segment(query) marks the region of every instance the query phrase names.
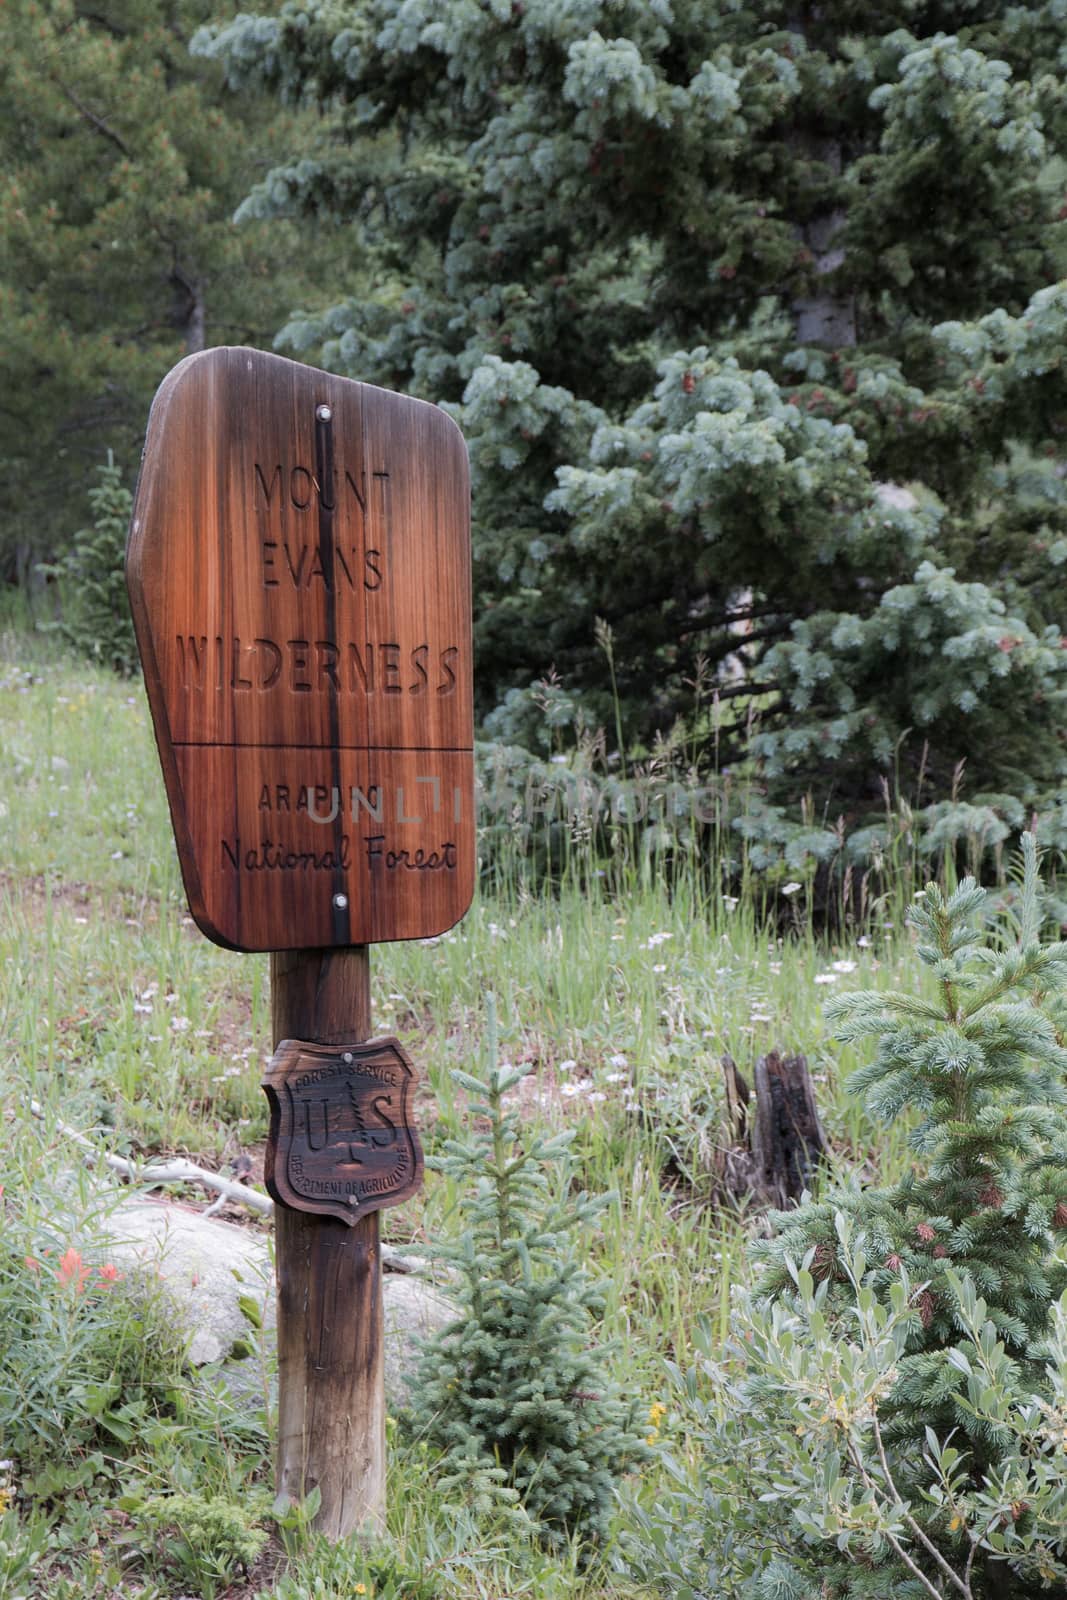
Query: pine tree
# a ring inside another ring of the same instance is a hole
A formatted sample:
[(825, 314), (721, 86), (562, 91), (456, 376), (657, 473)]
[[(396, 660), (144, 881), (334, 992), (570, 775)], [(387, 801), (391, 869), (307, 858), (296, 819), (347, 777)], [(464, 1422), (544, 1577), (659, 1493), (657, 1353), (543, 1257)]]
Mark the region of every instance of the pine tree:
[(324, 240), (315, 252), (302, 251), (291, 226), (234, 228), (231, 215), (247, 186), (283, 148), (302, 145), (302, 119), (227, 95), (218, 70), (189, 56), (189, 35), (214, 10), (211, 0), (8, 0), (0, 9), (0, 146), (5, 176), (0, 191), (0, 341), (4, 354), (4, 393), (0, 403), (0, 456), (6, 493), (0, 537), (0, 581), (31, 581), (36, 561), (61, 557), (84, 515), (85, 484), (110, 447), (127, 484), (132, 483), (151, 396), (168, 368), (183, 355), (213, 343), (269, 343), (280, 317), (321, 266), (337, 268), (337, 255)]
[(528, 1528), (550, 1544), (569, 1537), (588, 1545), (604, 1536), (620, 1476), (650, 1454), (639, 1433), (639, 1401), (624, 1398), (610, 1370), (613, 1347), (596, 1339), (595, 1324), (605, 1308), (602, 1292), (577, 1256), (577, 1239), (610, 1199), (569, 1192), (566, 1150), (572, 1136), (534, 1137), (504, 1101), (528, 1073), (497, 1062), (495, 1011), (490, 1000), (486, 1066), (481, 1073), (453, 1070), (454, 1082), (471, 1097), (467, 1109), (471, 1132), (446, 1142), (435, 1165), (459, 1187), (460, 1230), (456, 1241), (433, 1251), (457, 1274), (460, 1317), (427, 1345), (415, 1386), (414, 1420), (430, 1443), (445, 1452), (444, 1483), (459, 1492), (475, 1492), (482, 1510), (505, 1510), (516, 1499), (529, 1517)]
[(628, 736), (648, 740), (689, 709), (700, 660), (719, 671), (720, 706), (761, 693), (758, 728), (719, 722), (720, 760), (756, 754), (773, 802), (811, 791), (815, 803), (860, 813), (886, 772), (946, 794), (962, 757), (972, 786), (1035, 799), (1064, 775), (1063, 697), (1067, 664), (1055, 577), (1067, 554), (1067, 489), (1061, 470), (1064, 213), (1061, 176), (1066, 124), (1060, 0), (1007, 9), (991, 0), (932, 0), (814, 7), (693, 0), (309, 0), (200, 34), (196, 47), (224, 61), (231, 83), (313, 100), (325, 110), (315, 158), (276, 167), (246, 203), (252, 215), (347, 223), (354, 251), (375, 264), (373, 292), (292, 318), (288, 346), (347, 372), (450, 404), (470, 440), (474, 475), (479, 694), (499, 736), (533, 740), (539, 720), (527, 686), (554, 666), (593, 720), (612, 726), (610, 673), (595, 640), (596, 617), (611, 625)]
[[(1061, 1032), (1067, 1012), (1067, 944), (1040, 942), (1042, 882), (1034, 836), (1025, 833), (1018, 905), (990, 927), (985, 892), (968, 879), (948, 898), (932, 883), (908, 916), (918, 938), (918, 954), (933, 978), (931, 995), (860, 991), (830, 1003), (842, 1040), (878, 1039), (877, 1055), (849, 1079), (878, 1120), (912, 1119), (913, 1166), (899, 1184), (837, 1191), (774, 1218), (775, 1238), (763, 1248), (758, 1293), (767, 1304), (793, 1292), (799, 1262), (826, 1291), (828, 1310), (854, 1305), (856, 1288), (839, 1217), (847, 1217), (871, 1268), (866, 1283), (887, 1304), (902, 1282), (914, 1287), (912, 1333), (888, 1377), (880, 1418), (898, 1487), (919, 1497), (929, 1484), (928, 1429), (964, 1454), (963, 1484), (977, 1485), (996, 1473), (1010, 1440), (967, 1395), (960, 1282), (981, 1298), (990, 1344), (1000, 1341), (1011, 1380), (1036, 1401), (1049, 1399), (1046, 1346), (1055, 1304), (1067, 1288), (1067, 1144), (1063, 1132), (1067, 1060)], [(1030, 1591), (998, 1579), (995, 1561), (985, 1594), (1022, 1599)], [(935, 1510), (931, 1531), (944, 1535), (943, 1520)]]

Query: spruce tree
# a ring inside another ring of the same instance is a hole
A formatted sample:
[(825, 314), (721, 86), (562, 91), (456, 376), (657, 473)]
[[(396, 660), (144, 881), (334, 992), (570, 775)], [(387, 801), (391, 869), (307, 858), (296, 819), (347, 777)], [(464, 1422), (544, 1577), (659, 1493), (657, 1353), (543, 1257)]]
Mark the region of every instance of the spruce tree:
[(245, 202), (245, 215), (346, 224), (354, 253), (374, 265), (372, 292), (295, 315), (281, 337), (287, 348), (352, 374), (449, 404), (469, 437), (474, 472), (477, 635), (481, 705), (501, 737), (538, 738), (534, 681), (554, 667), (594, 721), (613, 726), (611, 673), (596, 640), (596, 618), (610, 625), (627, 737), (648, 740), (689, 710), (701, 661), (717, 672), (720, 707), (760, 694), (758, 724), (719, 718), (719, 760), (755, 753), (773, 803), (811, 790), (814, 802), (860, 815), (885, 774), (945, 796), (962, 757), (972, 794), (990, 789), (1035, 799), (1064, 775), (1063, 693), (1067, 668), (1057, 574), (1067, 554), (1067, 488), (1062, 473), (1064, 269), (1062, 22), (1059, 0), (1015, 8), (980, 0), (806, 6), (677, 0), (293, 0), (276, 16), (242, 16), (197, 38), (239, 88), (261, 87), (323, 108), (322, 138), (310, 158), (278, 165)]
[(650, 1454), (641, 1436), (639, 1400), (625, 1397), (611, 1371), (612, 1346), (598, 1339), (597, 1322), (604, 1312), (603, 1292), (579, 1258), (577, 1242), (609, 1200), (571, 1191), (566, 1153), (572, 1135), (532, 1136), (506, 1101), (529, 1071), (497, 1063), (495, 1013), (490, 1001), (486, 1065), (480, 1072), (455, 1070), (451, 1076), (468, 1097), (469, 1132), (447, 1141), (433, 1164), (457, 1185), (460, 1227), (455, 1242), (437, 1246), (433, 1253), (455, 1272), (460, 1316), (427, 1346), (415, 1385), (414, 1419), (429, 1442), (444, 1452), (444, 1486), (475, 1499), (480, 1510), (505, 1510), (518, 1501), (527, 1517), (526, 1529), (551, 1544), (570, 1538), (585, 1546), (606, 1533), (618, 1480)]
[[(1025, 833), (1017, 907), (991, 920), (985, 892), (968, 879), (948, 898), (932, 883), (909, 914), (920, 958), (933, 978), (929, 994), (863, 991), (838, 998), (827, 1007), (842, 1040), (878, 1039), (877, 1055), (853, 1074), (849, 1084), (881, 1122), (908, 1117), (914, 1163), (901, 1181), (888, 1187), (842, 1188), (773, 1218), (774, 1239), (763, 1248), (757, 1294), (768, 1304), (792, 1294), (800, 1262), (825, 1290), (828, 1313), (854, 1306), (857, 1291), (841, 1214), (862, 1244), (870, 1270), (865, 1282), (887, 1306), (902, 1282), (911, 1287), (912, 1332), (887, 1378), (879, 1415), (897, 1487), (921, 1500), (930, 1482), (928, 1429), (962, 1453), (960, 1493), (995, 1475), (1011, 1441), (968, 1396), (960, 1285), (981, 1297), (991, 1345), (999, 1340), (1013, 1384), (1029, 1392), (1037, 1411), (1052, 1398), (1046, 1365), (1053, 1307), (1067, 1287), (1067, 1144), (1063, 1130), (1067, 1085), (1067, 1053), (1061, 1036), (1067, 998), (1067, 943), (1041, 943), (1041, 884), (1035, 839)], [(1026, 1582), (1013, 1586), (995, 1560), (979, 1593), (1025, 1600)], [(927, 1509), (928, 1531), (945, 1540), (946, 1520), (937, 1504)]]

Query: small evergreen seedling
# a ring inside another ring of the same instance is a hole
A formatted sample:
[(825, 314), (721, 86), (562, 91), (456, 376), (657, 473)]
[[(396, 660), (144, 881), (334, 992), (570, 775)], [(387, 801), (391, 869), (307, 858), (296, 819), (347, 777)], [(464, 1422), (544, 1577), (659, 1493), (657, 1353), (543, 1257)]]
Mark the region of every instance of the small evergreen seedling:
[[(841, 1039), (878, 1038), (877, 1056), (852, 1076), (851, 1090), (864, 1094), (871, 1113), (887, 1123), (909, 1110), (919, 1118), (910, 1138), (919, 1160), (898, 1185), (840, 1197), (781, 1216), (763, 1289), (773, 1292), (789, 1287), (785, 1258), (800, 1261), (811, 1249), (814, 1278), (840, 1279), (834, 1211), (846, 1208), (863, 1231), (883, 1294), (903, 1270), (921, 1288), (917, 1301), (919, 1323), (912, 1349), (901, 1363), (887, 1414), (889, 1436), (922, 1439), (924, 1427), (956, 1426), (973, 1435), (973, 1418), (953, 1400), (960, 1378), (948, 1355), (959, 1329), (951, 1276), (967, 1275), (987, 1304), (988, 1315), (1013, 1358), (1041, 1366), (1035, 1346), (1047, 1329), (1050, 1306), (1067, 1285), (1067, 1269), (1057, 1255), (1055, 1233), (1067, 1224), (1067, 1171), (1051, 1153), (1062, 1143), (1067, 1057), (1056, 1022), (1067, 983), (1067, 943), (1040, 943), (1040, 876), (1034, 836), (1026, 834), (1019, 911), (1007, 914), (1004, 927), (983, 933), (974, 926), (987, 896), (968, 878), (949, 899), (932, 883), (908, 916), (919, 938), (918, 955), (936, 978), (936, 1000), (902, 993), (858, 992), (831, 1002), (827, 1009)], [(989, 1457), (980, 1427), (970, 1441), (979, 1464)]]
[(595, 1541), (605, 1533), (616, 1483), (623, 1472), (650, 1455), (640, 1431), (638, 1401), (624, 1399), (608, 1368), (613, 1348), (596, 1337), (595, 1318), (603, 1312), (603, 1295), (577, 1258), (576, 1235), (598, 1215), (608, 1199), (568, 1192), (567, 1134), (547, 1139), (528, 1132), (503, 1102), (527, 1072), (497, 1063), (495, 1013), (489, 1004), (487, 1067), (483, 1074), (454, 1070), (453, 1079), (469, 1096), (470, 1132), (448, 1143), (434, 1165), (454, 1180), (460, 1193), (461, 1229), (457, 1242), (434, 1251), (457, 1272), (461, 1317), (427, 1345), (420, 1368), (414, 1417), (430, 1442), (446, 1451), (445, 1467), (459, 1483), (476, 1475), (485, 1509), (507, 1507), (510, 1488), (545, 1542)]

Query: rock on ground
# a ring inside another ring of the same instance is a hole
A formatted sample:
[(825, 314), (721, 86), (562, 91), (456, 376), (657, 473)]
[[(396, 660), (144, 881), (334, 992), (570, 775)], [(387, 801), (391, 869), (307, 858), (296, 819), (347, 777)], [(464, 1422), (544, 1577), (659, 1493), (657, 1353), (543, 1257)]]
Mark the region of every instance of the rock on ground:
[[(224, 1362), (226, 1379), (235, 1391), (255, 1388), (254, 1374), (239, 1372), (248, 1363), (229, 1359), (238, 1342), (247, 1343), (253, 1331), (238, 1302), (250, 1296), (263, 1308), (264, 1344), (272, 1358), (274, 1347), (274, 1277), (266, 1235), (198, 1214), (190, 1208), (170, 1202), (128, 1198), (112, 1210), (105, 1224), (108, 1257), (127, 1271), (153, 1281), (166, 1296), (188, 1343), (188, 1360), (195, 1366)], [(408, 1386), (419, 1358), (416, 1340), (428, 1338), (455, 1317), (455, 1307), (445, 1294), (414, 1274), (383, 1273), (386, 1396), (388, 1408), (395, 1411), (408, 1403)]]

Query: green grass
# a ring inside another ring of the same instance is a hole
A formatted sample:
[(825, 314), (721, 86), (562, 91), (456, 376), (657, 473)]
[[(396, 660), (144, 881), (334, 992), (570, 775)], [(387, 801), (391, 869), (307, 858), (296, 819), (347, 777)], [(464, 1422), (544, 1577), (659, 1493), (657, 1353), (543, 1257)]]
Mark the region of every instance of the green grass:
[[(724, 1327), (732, 1286), (745, 1278), (745, 1219), (709, 1203), (709, 1183), (670, 1176), (670, 1108), (676, 1090), (704, 1109), (680, 1133), (719, 1141), (719, 1056), (728, 1050), (745, 1070), (772, 1046), (805, 1053), (814, 1070), (825, 1122), (841, 1161), (872, 1177), (897, 1170), (904, 1154), (900, 1135), (874, 1129), (844, 1091), (853, 1056), (829, 1040), (820, 1011), (826, 996), (850, 987), (902, 987), (919, 981), (903, 923), (905, 890), (848, 943), (820, 944), (800, 894), (790, 932), (762, 924), (753, 893), (734, 904), (706, 890), (714, 875), (688, 872), (669, 885), (639, 874), (617, 898), (596, 877), (537, 894), (515, 881), (476, 903), (461, 925), (438, 940), (377, 947), (372, 957), (375, 1029), (399, 1034), (425, 1077), (419, 1105), (427, 1149), (466, 1115), (448, 1072), (480, 1051), (486, 993), (497, 995), (502, 1057), (532, 1069), (520, 1089), (524, 1116), (542, 1128), (574, 1128), (578, 1182), (619, 1195), (587, 1249), (610, 1289), (605, 1334), (622, 1340), (626, 1382), (653, 1402), (666, 1392), (665, 1358), (686, 1359), (697, 1319)], [(64, 1159), (55, 1117), (84, 1129), (103, 1126), (116, 1150), (186, 1152), (209, 1164), (262, 1145), (267, 1120), (259, 1080), (271, 1047), (267, 958), (219, 951), (197, 933), (185, 908), (145, 698), (138, 683), (121, 683), (13, 628), (0, 636), (0, 1075), (7, 1128), (2, 1163), (8, 1201)], [(390, 1440), (390, 1561), (432, 1575), (438, 1596), (632, 1596), (633, 1580), (522, 1547), (435, 1495), (433, 1461), (394, 1430)], [(28, 1592), (85, 1594), (189, 1592), (150, 1562), (118, 1582), (99, 1550), (99, 1519), (131, 1477), (152, 1473), (132, 1440), (133, 1457), (66, 1495)], [(158, 1450), (188, 1488), (242, 1495), (271, 1482), (265, 1448), (188, 1398)], [(384, 1235), (400, 1243), (451, 1229), (457, 1196), (432, 1172), (416, 1201), (383, 1215)], [(280, 1596), (351, 1594), (361, 1557), (334, 1555), (311, 1542), (277, 1590)], [(44, 1122), (27, 1114), (31, 1097), (45, 1107)], [(380, 1564), (367, 1586), (388, 1592)], [(25, 1539), (39, 1538), (26, 1506)], [(655, 1470), (641, 1492), (656, 1494)]]

